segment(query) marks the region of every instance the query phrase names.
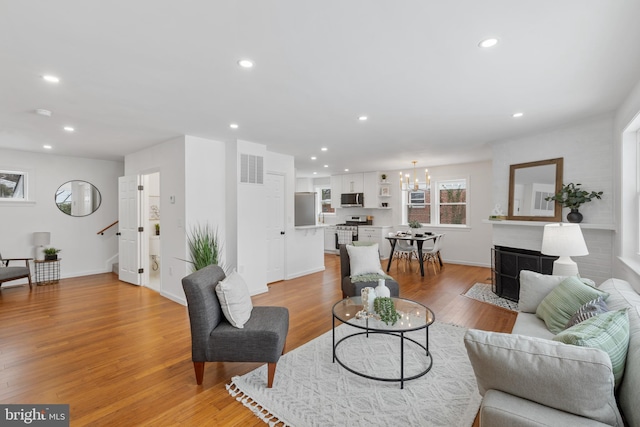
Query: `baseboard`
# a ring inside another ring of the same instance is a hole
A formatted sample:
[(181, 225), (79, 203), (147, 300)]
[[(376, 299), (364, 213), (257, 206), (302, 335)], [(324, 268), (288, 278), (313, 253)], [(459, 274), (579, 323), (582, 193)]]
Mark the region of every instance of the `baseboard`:
[(323, 271), (326, 270), (324, 266), (321, 267), (301, 272), (298, 272), (290, 274), (285, 277), (285, 280), (288, 280), (307, 275)]

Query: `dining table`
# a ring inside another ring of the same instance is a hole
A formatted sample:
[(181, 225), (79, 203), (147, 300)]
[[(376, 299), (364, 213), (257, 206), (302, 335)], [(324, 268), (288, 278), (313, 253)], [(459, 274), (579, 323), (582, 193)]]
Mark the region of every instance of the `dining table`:
[[(424, 276), (423, 248), (424, 242), (431, 240), (435, 241), (435, 239), (440, 235), (436, 234), (425, 234), (420, 236), (410, 235), (396, 235), (385, 237), (389, 241), (391, 245), (391, 251), (386, 271), (389, 272), (391, 265), (396, 245), (398, 240), (402, 240), (407, 241), (411, 243), (415, 241), (416, 243), (420, 268), (421, 276)], [(442, 267), (442, 261), (440, 257), (438, 257), (440, 265)]]

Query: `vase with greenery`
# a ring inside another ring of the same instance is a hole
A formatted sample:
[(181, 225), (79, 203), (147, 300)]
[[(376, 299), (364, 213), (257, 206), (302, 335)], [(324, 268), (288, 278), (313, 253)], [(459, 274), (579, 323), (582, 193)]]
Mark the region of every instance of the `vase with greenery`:
[(402, 316), (396, 311), (394, 303), (392, 299), (388, 297), (377, 297), (374, 301), (374, 309), (375, 313), (379, 315), (380, 320), (384, 321), (387, 325), (389, 324), (394, 325)]
[(47, 248), (43, 250), (43, 251), (45, 255), (45, 260), (57, 260), (58, 256), (57, 254), (61, 251), (61, 249), (51, 248)]
[(422, 225), (418, 220), (410, 220), (408, 224), (411, 229), (412, 234), (416, 234), (418, 230), (419, 229), (423, 226)]
[(157, 223), (155, 225), (155, 233), (156, 235), (160, 235), (160, 225), (161, 224)]
[(192, 227), (191, 232), (188, 233), (187, 237), (190, 259), (188, 262), (192, 263), (193, 271), (199, 270), (209, 265), (220, 265), (220, 258), (222, 247), (218, 235), (217, 228), (212, 228), (209, 224), (201, 225), (199, 224)]
[(580, 187), (582, 184), (569, 183), (565, 185), (563, 183), (561, 190), (554, 195), (545, 198), (546, 201), (558, 201), (562, 206), (570, 209), (570, 212), (567, 216), (567, 220), (572, 223), (580, 223), (584, 217), (582, 215), (578, 210), (582, 204), (589, 202), (593, 199), (601, 199), (603, 192), (588, 191), (584, 190)]

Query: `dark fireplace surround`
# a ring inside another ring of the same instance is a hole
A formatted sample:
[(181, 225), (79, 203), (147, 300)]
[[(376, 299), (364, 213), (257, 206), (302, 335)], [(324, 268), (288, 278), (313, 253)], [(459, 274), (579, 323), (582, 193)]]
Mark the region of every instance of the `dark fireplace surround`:
[(544, 274), (552, 274), (553, 266), (553, 262), (559, 257), (547, 256), (538, 251), (529, 250), (502, 246), (495, 246), (492, 250), (492, 280), (493, 292), (499, 296), (514, 301), (518, 301), (520, 284), (519, 277), (521, 270), (528, 270), (538, 272)]

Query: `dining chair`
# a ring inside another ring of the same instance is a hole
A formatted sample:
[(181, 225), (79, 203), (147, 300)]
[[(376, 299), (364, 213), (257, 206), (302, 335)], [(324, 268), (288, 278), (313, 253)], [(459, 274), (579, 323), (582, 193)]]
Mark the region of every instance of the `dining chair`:
[[(410, 266), (411, 261), (414, 256), (418, 260), (417, 249), (414, 242), (405, 240), (397, 239), (394, 252), (392, 255), (396, 258), (396, 266), (397, 270), (401, 259), (406, 261), (406, 264)], [(395, 233), (389, 233), (389, 236), (392, 237), (396, 235)], [(404, 268), (403, 271), (407, 271)]]
[(433, 266), (434, 274), (437, 274), (436, 267), (440, 270), (441, 257), (440, 256), (440, 251), (442, 247), (442, 241), (445, 234), (440, 234), (435, 238), (433, 247), (422, 251), (423, 262), (431, 262)]

